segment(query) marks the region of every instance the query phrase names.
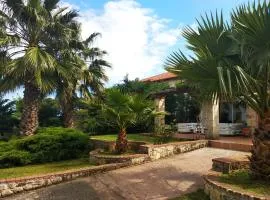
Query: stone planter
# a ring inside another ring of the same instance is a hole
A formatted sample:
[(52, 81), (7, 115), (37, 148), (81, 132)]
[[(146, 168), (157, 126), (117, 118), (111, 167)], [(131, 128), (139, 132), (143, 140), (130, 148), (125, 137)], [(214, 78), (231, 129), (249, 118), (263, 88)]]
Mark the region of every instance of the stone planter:
[[(104, 149), (104, 150), (112, 152), (115, 151), (115, 145), (116, 145), (115, 141), (107, 141), (95, 139), (90, 139), (90, 144), (92, 145), (92, 149)], [(129, 141), (128, 144), (128, 150), (129, 150), (137, 152), (140, 148), (140, 146), (146, 144), (145, 142), (137, 142)]]
[(208, 141), (206, 140), (195, 140), (197, 141), (178, 142), (171, 143), (158, 145), (141, 145), (140, 147), (140, 151), (138, 152), (148, 154), (151, 159), (152, 160), (156, 160), (162, 158), (163, 158), (177, 154), (183, 153), (198, 149), (203, 148), (208, 146)]
[(121, 155), (109, 155), (103, 154), (101, 153), (105, 151), (102, 149), (97, 149), (95, 150), (90, 152), (89, 154), (89, 158), (91, 162), (94, 162), (99, 165), (114, 163), (125, 163), (136, 164), (140, 164), (150, 160), (148, 155), (146, 154), (139, 154)]
[(219, 183), (218, 178), (220, 173), (211, 173), (205, 176), (204, 177), (204, 182), (205, 182), (204, 186), (204, 190), (207, 195), (209, 195), (211, 200), (269, 200), (270, 198), (270, 197), (266, 197), (261, 195), (256, 195), (251, 193), (244, 190), (241, 190), (241, 191), (231, 187), (230, 185), (223, 183)]

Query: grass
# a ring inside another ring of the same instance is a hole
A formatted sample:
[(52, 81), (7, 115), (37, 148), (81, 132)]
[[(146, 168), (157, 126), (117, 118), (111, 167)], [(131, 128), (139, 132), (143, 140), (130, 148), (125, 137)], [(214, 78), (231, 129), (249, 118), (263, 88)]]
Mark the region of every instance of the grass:
[(37, 175), (41, 175), (51, 173), (58, 172), (75, 169), (92, 166), (94, 165), (90, 163), (89, 162), (88, 158), (82, 158), (80, 159), (63, 161), (59, 162), (46, 163), (46, 164), (31, 165), (19, 167), (8, 168), (0, 169), (0, 179), (9, 178), (17, 178), (21, 177)]
[[(127, 137), (129, 141), (143, 142), (151, 144), (153, 144), (157, 141), (157, 137), (141, 135), (142, 134), (127, 134)], [(111, 134), (109, 135), (101, 135), (91, 136), (91, 139), (95, 139), (107, 141), (116, 141), (117, 135), (115, 134)], [(183, 141), (184, 140), (178, 139), (173, 138), (168, 141), (169, 142)]]
[(270, 196), (270, 183), (268, 182), (267, 182), (256, 180), (251, 179), (249, 175), (249, 171), (247, 170), (238, 170), (240, 171), (236, 171), (229, 174), (225, 174), (220, 177), (220, 182), (226, 183), (237, 189), (239, 189), (251, 192), (257, 194), (265, 196)]
[(175, 198), (171, 199), (174, 200), (210, 200), (209, 196), (208, 196), (204, 193), (203, 189), (200, 189), (195, 192), (191, 193)]

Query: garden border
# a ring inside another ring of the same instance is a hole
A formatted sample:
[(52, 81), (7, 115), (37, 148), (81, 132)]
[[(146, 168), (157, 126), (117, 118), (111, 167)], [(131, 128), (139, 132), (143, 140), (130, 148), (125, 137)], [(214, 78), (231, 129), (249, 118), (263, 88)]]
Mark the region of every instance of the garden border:
[[(196, 141), (178, 142), (159, 145), (141, 145), (139, 151), (142, 153), (146, 151), (150, 158), (151, 159), (147, 159), (139, 160), (139, 162), (135, 162), (129, 161), (121, 163), (108, 164), (72, 170), (37, 176), (24, 177), (20, 178), (4, 179), (0, 179), (0, 198), (8, 196), (25, 191), (33, 190), (36, 189), (68, 181), (73, 180), (80, 177), (85, 177), (90, 176), (94, 174), (106, 172), (121, 168), (145, 163), (146, 162), (152, 161), (171, 156), (175, 154), (183, 153), (201, 148), (207, 147), (208, 141), (206, 140), (198, 140)], [(148, 158), (148, 156), (141, 154), (144, 156)]]
[(129, 166), (133, 164), (129, 162), (124, 162), (126, 163), (118, 163), (103, 165), (84, 168), (82, 168), (78, 170), (69, 170), (64, 172), (60, 172), (49, 174), (38, 176), (33, 176), (20, 178), (4, 179), (0, 179), (0, 198), (3, 197), (9, 196), (20, 192), (32, 190), (51, 185), (73, 180), (80, 177), (85, 177), (93, 175), (93, 174), (102, 173)]
[(218, 182), (212, 179), (218, 178), (218, 174), (222, 174), (220, 173), (210, 173), (207, 175), (203, 176), (204, 180), (204, 190), (207, 195), (209, 195), (211, 200), (229, 200), (227, 199), (234, 200), (269, 200), (269, 198), (264, 197), (257, 195), (252, 194), (247, 192), (243, 192), (237, 191), (234, 189), (233, 189), (225, 184)]

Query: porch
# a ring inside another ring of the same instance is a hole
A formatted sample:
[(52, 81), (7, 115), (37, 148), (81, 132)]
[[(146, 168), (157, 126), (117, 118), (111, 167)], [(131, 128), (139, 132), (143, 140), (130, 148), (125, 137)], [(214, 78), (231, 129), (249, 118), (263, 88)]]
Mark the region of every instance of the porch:
[[(190, 109), (190, 105), (186, 105), (180, 104), (181, 108), (179, 110), (179, 103), (172, 106), (173, 105), (168, 104), (167, 97), (168, 99), (168, 94), (172, 94), (173, 92), (164, 91), (155, 96), (156, 108), (157, 111), (165, 111), (171, 113), (170, 117), (164, 116), (158, 116), (155, 121), (156, 125), (169, 124), (171, 123), (166, 119), (170, 118), (176, 122), (178, 133), (186, 133), (195, 132), (199, 128), (202, 133), (206, 134), (205, 138), (212, 139), (217, 139), (221, 138), (227, 141), (229, 140), (222, 136), (241, 136), (242, 134), (243, 127), (248, 127), (251, 133), (257, 128), (259, 119), (255, 111), (248, 107), (242, 103), (237, 103), (217, 102), (206, 102), (202, 103), (200, 108), (194, 116), (194, 108), (192, 113), (187, 113)], [(183, 120), (187, 121), (178, 121), (183, 116), (188, 116)], [(174, 94), (178, 95), (179, 91), (175, 92), (174, 90)], [(189, 109), (182, 108), (184, 105)], [(236, 139), (236, 141), (241, 143), (239, 139)], [(193, 137), (192, 135), (187, 137)], [(243, 141), (247, 141), (244, 138)]]
[[(251, 152), (250, 151), (252, 147), (252, 141), (251, 137), (237, 136), (220, 136), (218, 139), (214, 140), (209, 140), (209, 146), (215, 148), (227, 149), (240, 151), (249, 152)], [(203, 134), (200, 135), (199, 138), (197, 137), (192, 133), (176, 133), (174, 136), (174, 137), (184, 139), (206, 139), (205, 135)]]

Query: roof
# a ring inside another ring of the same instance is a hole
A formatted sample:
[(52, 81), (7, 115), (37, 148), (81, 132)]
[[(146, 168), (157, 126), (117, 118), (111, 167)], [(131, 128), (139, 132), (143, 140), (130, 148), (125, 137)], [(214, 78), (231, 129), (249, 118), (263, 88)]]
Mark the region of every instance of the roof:
[(163, 81), (171, 79), (173, 79), (177, 78), (177, 75), (174, 74), (169, 72), (166, 72), (164, 73), (150, 77), (142, 79), (141, 81), (144, 82), (152, 82)]

